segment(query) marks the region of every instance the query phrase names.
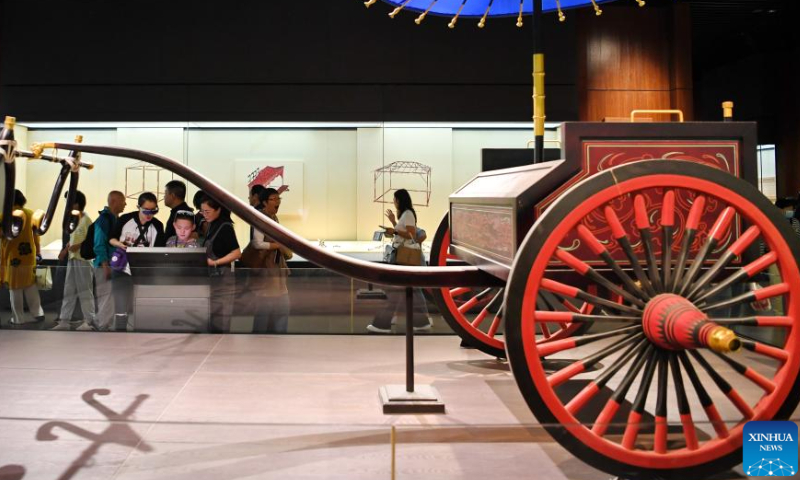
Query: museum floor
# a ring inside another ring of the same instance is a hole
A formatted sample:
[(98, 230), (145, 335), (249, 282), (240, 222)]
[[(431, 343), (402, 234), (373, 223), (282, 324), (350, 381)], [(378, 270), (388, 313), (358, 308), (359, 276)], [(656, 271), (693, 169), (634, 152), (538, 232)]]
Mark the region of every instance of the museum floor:
[[(417, 337), (417, 382), (435, 385), (447, 406), (446, 415), (383, 415), (377, 394), (381, 385), (404, 382), (404, 337), (277, 335), (269, 336), (17, 331), (0, 330), (0, 479), (391, 479), (390, 426), (397, 426), (396, 479), (605, 479), (610, 477), (571, 457), (538, 425), (523, 400), (506, 365), (475, 350), (459, 349), (457, 336)], [(718, 475), (717, 479), (744, 478), (739, 469)]]

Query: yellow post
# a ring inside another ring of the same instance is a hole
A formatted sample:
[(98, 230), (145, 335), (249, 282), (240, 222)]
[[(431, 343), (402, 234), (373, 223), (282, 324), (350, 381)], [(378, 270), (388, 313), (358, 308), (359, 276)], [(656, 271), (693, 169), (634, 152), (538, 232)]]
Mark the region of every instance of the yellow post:
[(395, 480), (396, 476), (396, 427), (392, 425), (391, 430), (390, 438), (391, 448), (391, 480)]
[(536, 141), (536, 148), (543, 144), (543, 140), (545, 131), (545, 121), (546, 117), (545, 110), (545, 58), (543, 53), (536, 53), (533, 57), (533, 110), (534, 134)]
[(723, 113), (723, 117), (724, 121), (729, 122), (733, 120), (733, 115), (734, 103), (731, 101), (726, 101), (722, 103)]

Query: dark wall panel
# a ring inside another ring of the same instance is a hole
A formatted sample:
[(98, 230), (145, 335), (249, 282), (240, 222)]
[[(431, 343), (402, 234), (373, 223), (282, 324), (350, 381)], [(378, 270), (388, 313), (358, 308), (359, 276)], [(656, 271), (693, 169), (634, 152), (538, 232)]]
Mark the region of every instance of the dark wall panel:
[[(377, 120), (528, 121), (531, 116), (531, 35), (529, 18), (524, 28), (515, 28), (513, 19), (490, 20), (482, 31), (473, 19), (461, 19), (456, 29), (447, 29), (447, 19), (429, 17), (418, 27), (409, 12), (388, 19), (389, 8), (381, 2), (366, 10), (359, 0), (312, 0), (285, 2), (246, 0), (222, 3), (205, 0), (138, 1), (76, 0), (7, 0), (0, 2), (0, 112), (11, 112), (26, 120)], [(577, 119), (575, 23), (559, 24), (555, 16), (547, 15), (545, 28), (548, 41), (548, 120)], [(31, 34), (31, 22), (37, 23), (36, 34)]]

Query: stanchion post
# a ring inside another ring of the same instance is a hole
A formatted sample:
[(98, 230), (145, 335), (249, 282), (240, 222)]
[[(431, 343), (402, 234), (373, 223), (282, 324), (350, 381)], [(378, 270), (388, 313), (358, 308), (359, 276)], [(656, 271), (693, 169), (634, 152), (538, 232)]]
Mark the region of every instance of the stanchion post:
[(405, 290), (406, 298), (406, 391), (410, 393), (414, 393), (414, 339), (413, 316), (413, 292), (411, 287), (407, 287)]
[(414, 375), (414, 326), (413, 322), (414, 310), (413, 289), (409, 287), (405, 288), (406, 324), (406, 385), (387, 385), (380, 388), (379, 394), (383, 407), (384, 414), (399, 414), (410, 413), (414, 414), (425, 413), (445, 413), (445, 406), (435, 388), (429, 385), (415, 386)]

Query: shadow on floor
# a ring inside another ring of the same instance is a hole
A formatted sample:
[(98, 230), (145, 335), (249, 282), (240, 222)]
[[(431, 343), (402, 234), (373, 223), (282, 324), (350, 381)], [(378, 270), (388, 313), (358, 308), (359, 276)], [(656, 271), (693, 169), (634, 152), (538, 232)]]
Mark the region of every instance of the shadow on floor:
[(0, 468), (0, 480), (18, 480), (23, 478), (26, 472), (26, 470), (23, 466), (19, 465), (7, 465)]
[[(110, 389), (94, 389), (82, 393), (82, 400), (106, 417), (110, 424), (102, 433), (94, 433), (70, 423), (62, 421), (51, 421), (44, 424), (37, 430), (36, 439), (40, 441), (56, 441), (59, 437), (53, 431), (60, 429), (91, 441), (91, 445), (80, 454), (58, 478), (60, 480), (67, 480), (72, 478), (81, 470), (92, 465), (92, 460), (102, 446), (109, 444), (116, 444), (133, 448), (143, 452), (149, 452), (153, 450), (129, 425), (129, 421), (136, 411), (149, 396), (145, 394), (138, 395), (132, 403), (121, 413), (112, 410), (100, 402), (96, 397), (110, 395)], [(6, 477), (0, 476), (0, 480), (5, 480)]]

